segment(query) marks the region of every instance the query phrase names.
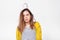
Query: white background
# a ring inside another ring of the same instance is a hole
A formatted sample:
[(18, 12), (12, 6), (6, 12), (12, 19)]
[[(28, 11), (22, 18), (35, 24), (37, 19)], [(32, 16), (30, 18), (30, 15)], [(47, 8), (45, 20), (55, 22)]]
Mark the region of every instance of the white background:
[(41, 25), (43, 35), (42, 39), (43, 37), (43, 40), (60, 40), (60, 0), (0, 0), (0, 40), (16, 40), (16, 28), (18, 24), (19, 15), (21, 10), (24, 8), (23, 5), (25, 2), (28, 3), (28, 7), (31, 11), (33, 13), (34, 17), (36, 20), (37, 22), (38, 20)]

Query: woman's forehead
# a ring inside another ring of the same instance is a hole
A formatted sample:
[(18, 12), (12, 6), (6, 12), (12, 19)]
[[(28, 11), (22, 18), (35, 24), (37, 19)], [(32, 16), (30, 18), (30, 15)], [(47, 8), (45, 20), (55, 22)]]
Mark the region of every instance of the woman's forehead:
[(29, 14), (29, 12), (27, 10), (23, 12), (23, 15)]

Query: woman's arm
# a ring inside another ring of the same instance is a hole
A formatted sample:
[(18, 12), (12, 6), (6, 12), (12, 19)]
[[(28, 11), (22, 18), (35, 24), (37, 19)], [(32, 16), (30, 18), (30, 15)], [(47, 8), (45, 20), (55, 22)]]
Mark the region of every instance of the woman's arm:
[(35, 23), (36, 29), (36, 40), (42, 40), (42, 31), (41, 26), (39, 22), (37, 22)]
[(16, 40), (21, 40), (21, 33), (18, 29), (17, 27), (16, 29)]

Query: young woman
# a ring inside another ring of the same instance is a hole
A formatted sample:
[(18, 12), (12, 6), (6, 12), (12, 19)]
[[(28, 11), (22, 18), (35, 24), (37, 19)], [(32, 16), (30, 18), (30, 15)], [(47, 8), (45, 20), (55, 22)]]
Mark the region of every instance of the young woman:
[(42, 40), (42, 34), (41, 27), (39, 23), (40, 22), (34, 22), (33, 19), (33, 15), (29, 9), (27, 8), (26, 8), (22, 10), (20, 14), (19, 20), (19, 24), (16, 29), (16, 40)]

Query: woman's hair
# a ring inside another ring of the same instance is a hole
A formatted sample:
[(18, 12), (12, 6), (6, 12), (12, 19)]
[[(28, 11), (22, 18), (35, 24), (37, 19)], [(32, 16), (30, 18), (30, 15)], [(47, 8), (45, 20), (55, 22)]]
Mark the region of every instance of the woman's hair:
[(26, 24), (25, 25), (23, 13), (24, 11), (28, 11), (31, 17), (30, 18), (30, 28), (33, 29), (34, 25), (33, 19), (33, 15), (29, 9), (27, 8), (26, 8), (22, 10), (19, 16), (19, 23), (18, 28), (21, 33), (22, 33), (24, 29)]

